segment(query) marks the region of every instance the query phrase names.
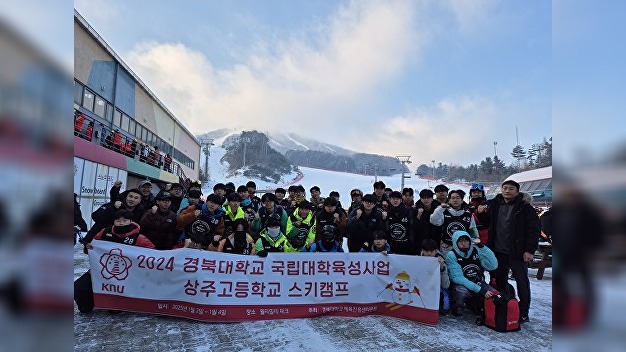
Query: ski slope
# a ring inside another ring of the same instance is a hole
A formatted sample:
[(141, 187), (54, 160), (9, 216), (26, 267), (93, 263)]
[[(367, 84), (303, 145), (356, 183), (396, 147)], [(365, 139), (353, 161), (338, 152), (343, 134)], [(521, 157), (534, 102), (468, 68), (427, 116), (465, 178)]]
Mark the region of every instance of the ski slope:
[[(365, 194), (373, 192), (373, 183), (377, 180), (383, 181), (387, 187), (401, 191), (401, 175), (383, 176), (365, 175), (303, 167), (299, 167), (302, 177), (298, 181), (299, 173), (293, 172), (284, 176), (277, 183), (269, 182), (258, 179), (253, 179), (240, 175), (228, 176), (228, 162), (221, 163), (220, 160), (227, 150), (219, 148), (212, 148), (209, 160), (209, 169), (210, 181), (203, 186), (203, 192), (206, 196), (211, 193), (213, 186), (217, 183), (233, 182), (235, 186), (244, 185), (251, 180), (255, 182), (259, 191), (272, 191), (279, 187), (286, 188), (293, 184), (302, 184), (307, 191), (314, 185), (319, 186), (323, 196), (327, 196), (331, 191), (338, 191), (344, 204), (350, 201), (350, 191), (355, 188), (362, 190)], [(415, 191), (417, 200), (417, 193), (423, 189), (432, 189), (441, 182), (436, 182), (418, 178), (413, 174), (410, 178), (405, 178), (405, 187), (412, 187)], [(469, 184), (445, 183), (451, 189), (461, 189), (468, 193)]]

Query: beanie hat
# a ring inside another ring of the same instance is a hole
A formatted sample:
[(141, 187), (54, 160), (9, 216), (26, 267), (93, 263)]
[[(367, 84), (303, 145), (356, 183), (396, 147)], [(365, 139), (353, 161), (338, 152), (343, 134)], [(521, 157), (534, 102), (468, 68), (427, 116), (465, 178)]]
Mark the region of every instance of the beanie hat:
[(395, 276), (396, 279), (398, 279), (406, 281), (410, 281), (410, 276), (405, 272), (407, 271), (403, 271)]

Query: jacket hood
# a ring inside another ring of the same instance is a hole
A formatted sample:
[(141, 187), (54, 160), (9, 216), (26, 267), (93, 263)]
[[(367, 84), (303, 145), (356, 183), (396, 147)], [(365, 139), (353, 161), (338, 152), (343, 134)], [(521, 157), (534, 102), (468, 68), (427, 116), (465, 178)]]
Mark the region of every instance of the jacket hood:
[[(471, 237), (468, 232), (459, 230), (458, 230), (453, 233), (452, 239), (452, 243), (453, 249), (459, 256), (466, 258), (470, 257), (469, 256), (472, 252), (474, 245), (472, 242)], [(470, 246), (467, 252), (464, 252), (459, 249), (457, 245), (458, 239), (464, 236), (467, 236), (470, 241)]]
[(209, 214), (208, 211), (208, 207), (206, 203), (203, 203), (202, 205), (202, 209), (203, 215), (209, 218), (218, 218), (222, 217), (227, 214), (226, 213), (221, 206), (218, 206), (218, 207), (215, 212), (215, 214)]

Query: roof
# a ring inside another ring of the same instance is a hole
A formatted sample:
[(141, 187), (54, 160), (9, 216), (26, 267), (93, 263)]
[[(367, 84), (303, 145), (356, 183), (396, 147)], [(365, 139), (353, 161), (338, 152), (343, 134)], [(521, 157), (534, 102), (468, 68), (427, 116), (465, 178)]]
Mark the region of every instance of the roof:
[(548, 166), (550, 167), (546, 167), (522, 172), (511, 175), (504, 180), (513, 180), (519, 183), (531, 181), (535, 180), (539, 180), (552, 178), (552, 166)]

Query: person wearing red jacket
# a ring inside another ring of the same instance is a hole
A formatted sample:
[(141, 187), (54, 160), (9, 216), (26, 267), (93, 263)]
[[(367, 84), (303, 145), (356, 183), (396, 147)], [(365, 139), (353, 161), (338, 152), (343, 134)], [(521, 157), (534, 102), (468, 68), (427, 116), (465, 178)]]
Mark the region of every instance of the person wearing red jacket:
[[(140, 225), (133, 221), (132, 220), (134, 216), (130, 210), (122, 209), (115, 212), (113, 226), (102, 229), (94, 236), (93, 240), (103, 240), (125, 244), (138, 246), (146, 248), (154, 249), (155, 245), (145, 236), (140, 233)], [(91, 242), (84, 245), (88, 250), (94, 248)]]
[[(114, 214), (113, 226), (105, 227), (95, 235), (93, 239), (113, 242), (126, 245), (130, 245), (153, 249), (155, 246), (148, 238), (140, 234), (140, 226), (131, 220), (134, 216), (130, 210), (124, 209), (119, 209)], [(94, 300), (91, 275), (89, 270), (74, 282), (74, 299), (77, 304), (78, 310), (82, 313), (88, 313), (92, 311), (95, 305)], [(88, 250), (94, 249), (92, 243), (87, 243), (84, 248)], [(109, 310), (111, 314), (117, 312)]]
[(80, 136), (83, 127), (85, 122), (85, 115), (81, 113), (79, 113), (79, 114), (75, 116), (75, 130), (74, 134), (77, 136)]

